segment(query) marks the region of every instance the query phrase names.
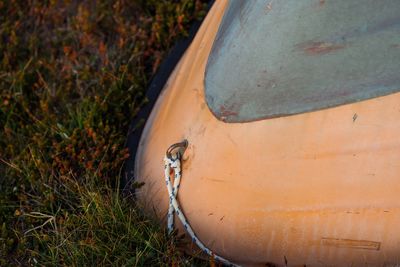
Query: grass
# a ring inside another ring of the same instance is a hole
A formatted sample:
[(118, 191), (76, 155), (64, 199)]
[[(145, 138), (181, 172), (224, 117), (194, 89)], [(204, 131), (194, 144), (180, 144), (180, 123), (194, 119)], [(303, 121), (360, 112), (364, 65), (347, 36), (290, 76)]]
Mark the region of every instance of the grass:
[(206, 5), (200, 0), (178, 0), (174, 1), (142, 0), (91, 1), (63, 0), (35, 1), (0, 0), (0, 94), (0, 266), (158, 266), (173, 266), (194, 264), (194, 260), (184, 255), (180, 247), (180, 239), (175, 236), (168, 236), (162, 227), (145, 216), (138, 208), (132, 196), (123, 196), (118, 192), (121, 168), (129, 153), (125, 147), (126, 135), (130, 121), (146, 101), (144, 92), (160, 63), (176, 40), (185, 35), (190, 23), (204, 16)]

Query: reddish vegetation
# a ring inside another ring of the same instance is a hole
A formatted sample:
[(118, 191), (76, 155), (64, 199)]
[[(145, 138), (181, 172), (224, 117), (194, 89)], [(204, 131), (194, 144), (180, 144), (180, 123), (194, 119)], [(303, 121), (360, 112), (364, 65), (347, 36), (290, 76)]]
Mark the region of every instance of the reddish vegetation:
[[(106, 265), (165, 266), (184, 265), (188, 261), (180, 257), (170, 236), (163, 237), (163, 230), (157, 231), (148, 219), (138, 219), (136, 202), (129, 196), (120, 194), (119, 186), (124, 160), (129, 157), (129, 151), (125, 147), (128, 130), (132, 119), (146, 102), (145, 91), (162, 60), (177, 40), (188, 34), (187, 28), (196, 20), (204, 16), (207, 5), (206, 1), (168, 0), (59, 0), (39, 1), (0, 0), (0, 266), (101, 266)], [(138, 184), (125, 188), (133, 191)]]

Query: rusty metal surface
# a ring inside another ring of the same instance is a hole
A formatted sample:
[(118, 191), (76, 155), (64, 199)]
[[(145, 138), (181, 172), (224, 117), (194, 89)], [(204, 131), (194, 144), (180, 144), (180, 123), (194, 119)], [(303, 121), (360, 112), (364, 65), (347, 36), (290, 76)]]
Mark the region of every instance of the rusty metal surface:
[(242, 122), (289, 115), (312, 111), (359, 101), (389, 94), (400, 91), (400, 0), (343, 0), (331, 1), (327, 0), (247, 1), (232, 0), (226, 11), (210, 56), (207, 65), (205, 81), (205, 89), (207, 104), (215, 116), (220, 120), (228, 122)]

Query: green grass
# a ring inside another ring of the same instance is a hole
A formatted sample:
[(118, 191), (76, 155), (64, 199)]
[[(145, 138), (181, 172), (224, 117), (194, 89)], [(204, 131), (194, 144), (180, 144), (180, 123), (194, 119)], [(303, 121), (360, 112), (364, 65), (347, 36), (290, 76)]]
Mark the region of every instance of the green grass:
[(65, 0), (34, 1), (0, 0), (0, 236), (0, 266), (82, 266), (107, 265), (122, 266), (193, 265), (193, 259), (184, 255), (180, 246), (182, 241), (175, 236), (168, 236), (163, 227), (147, 218), (137, 206), (132, 196), (123, 196), (118, 192), (121, 168), (129, 153), (124, 147), (128, 127), (131, 120), (146, 101), (144, 93), (150, 79), (174, 42), (185, 34), (191, 22), (204, 16), (205, 4), (200, 1), (179, 0), (173, 1), (143, 0), (91, 1)]

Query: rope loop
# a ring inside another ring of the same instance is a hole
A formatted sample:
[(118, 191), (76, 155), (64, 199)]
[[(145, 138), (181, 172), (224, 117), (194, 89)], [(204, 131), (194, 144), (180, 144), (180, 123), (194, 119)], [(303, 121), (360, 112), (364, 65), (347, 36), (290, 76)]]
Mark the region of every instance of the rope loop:
[[(188, 142), (186, 139), (183, 141), (172, 145), (167, 149), (166, 154), (164, 158), (164, 168), (165, 180), (169, 195), (169, 206), (167, 218), (167, 222), (168, 232), (171, 233), (174, 228), (174, 214), (176, 211), (176, 214), (182, 223), (187, 232), (190, 236), (192, 240), (200, 249), (211, 257), (220, 262), (228, 266), (239, 266), (222, 257), (217, 255), (205, 246), (198, 238), (189, 224), (180, 207), (177, 198), (178, 191), (181, 179), (182, 174), (181, 167), (181, 159), (184, 152), (188, 146)], [(174, 177), (173, 186), (171, 183), (171, 169), (174, 173)]]

